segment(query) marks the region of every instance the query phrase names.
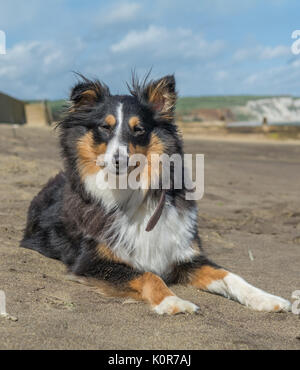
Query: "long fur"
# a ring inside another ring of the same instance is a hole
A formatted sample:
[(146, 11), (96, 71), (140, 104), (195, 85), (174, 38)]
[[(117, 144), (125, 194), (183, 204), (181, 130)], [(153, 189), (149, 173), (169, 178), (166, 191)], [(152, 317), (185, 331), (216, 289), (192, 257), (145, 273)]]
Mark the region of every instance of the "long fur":
[[(175, 104), (177, 95), (174, 76), (170, 75), (155, 81), (147, 79), (141, 82), (134, 78), (129, 89), (130, 95), (113, 96), (106, 85), (97, 80), (93, 81), (83, 77), (72, 90), (70, 96), (70, 106), (59, 126), (61, 151), (65, 170), (49, 181), (32, 202), (28, 212), (27, 223), (21, 246), (35, 250), (48, 257), (61, 260), (67, 267), (69, 272), (82, 281), (96, 282), (114, 295), (127, 296), (148, 301), (158, 313), (194, 312), (198, 307), (177, 297), (166, 285), (177, 283), (187, 284), (230, 297), (255, 309), (280, 311), (289, 307), (288, 302), (258, 290), (209, 260), (203, 252), (198, 231), (198, 212), (196, 202), (186, 199), (186, 188), (175, 189), (174, 182), (176, 174), (171, 166), (170, 187), (166, 192), (165, 204), (155, 228), (150, 232), (146, 231), (147, 225), (159, 202), (161, 189), (134, 189), (99, 189), (99, 175), (103, 169), (98, 160), (102, 155), (110, 165), (119, 166), (113, 161), (118, 147), (123, 147), (122, 155), (128, 159), (131, 155), (141, 153), (150, 158), (152, 154), (183, 155), (182, 141), (175, 124)], [(159, 185), (161, 181), (159, 170), (155, 175)], [(150, 166), (143, 174), (147, 178)]]

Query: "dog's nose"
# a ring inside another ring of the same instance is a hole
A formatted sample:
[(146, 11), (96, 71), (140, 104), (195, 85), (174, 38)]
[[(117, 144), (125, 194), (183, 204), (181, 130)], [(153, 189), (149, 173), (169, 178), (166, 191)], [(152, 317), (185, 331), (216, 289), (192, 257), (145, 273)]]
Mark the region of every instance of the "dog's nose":
[(118, 169), (121, 167), (123, 167), (128, 166), (129, 160), (129, 158), (127, 157), (123, 157), (125, 156), (120, 157), (119, 154), (115, 154), (114, 157), (114, 164), (117, 170)]
[(119, 154), (115, 154), (114, 157), (114, 163), (116, 168), (119, 168), (120, 164), (121, 160), (120, 162), (120, 158)]

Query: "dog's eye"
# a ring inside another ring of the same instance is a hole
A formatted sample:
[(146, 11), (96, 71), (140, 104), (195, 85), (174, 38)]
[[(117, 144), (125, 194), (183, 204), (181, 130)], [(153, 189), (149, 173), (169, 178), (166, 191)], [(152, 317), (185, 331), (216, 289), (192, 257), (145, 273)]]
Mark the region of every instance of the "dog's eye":
[(137, 127), (136, 125), (133, 129), (134, 134), (137, 136), (141, 135), (145, 133), (145, 131), (143, 127), (137, 125)]
[(103, 124), (99, 126), (99, 129), (107, 132), (110, 132), (112, 128), (111, 127), (111, 126), (107, 124)]

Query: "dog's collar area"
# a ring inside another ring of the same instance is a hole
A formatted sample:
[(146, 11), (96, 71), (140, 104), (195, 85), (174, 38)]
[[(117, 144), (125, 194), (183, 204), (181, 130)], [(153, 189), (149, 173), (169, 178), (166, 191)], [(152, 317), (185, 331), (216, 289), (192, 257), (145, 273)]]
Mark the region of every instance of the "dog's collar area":
[(150, 219), (147, 225), (146, 230), (148, 232), (152, 231), (158, 222), (163, 210), (165, 204), (166, 194), (166, 190), (162, 190), (159, 202), (156, 208), (154, 213)]

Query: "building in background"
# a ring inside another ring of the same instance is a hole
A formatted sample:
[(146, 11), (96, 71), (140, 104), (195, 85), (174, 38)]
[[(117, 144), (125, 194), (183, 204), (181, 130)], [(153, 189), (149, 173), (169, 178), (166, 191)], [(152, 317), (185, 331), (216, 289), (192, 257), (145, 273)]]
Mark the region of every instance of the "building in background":
[(0, 92), (0, 123), (24, 124), (33, 125), (43, 126), (51, 124), (53, 119), (51, 110), (48, 101), (41, 101), (25, 102), (14, 98), (10, 96)]
[(41, 126), (50, 125), (52, 122), (52, 114), (51, 110), (47, 101), (35, 101), (37, 102), (32, 102), (25, 105), (26, 118), (28, 126), (29, 125), (35, 125)]
[(22, 124), (26, 123), (25, 104), (24, 102), (9, 96), (0, 92), (0, 122), (3, 123), (9, 123)]

